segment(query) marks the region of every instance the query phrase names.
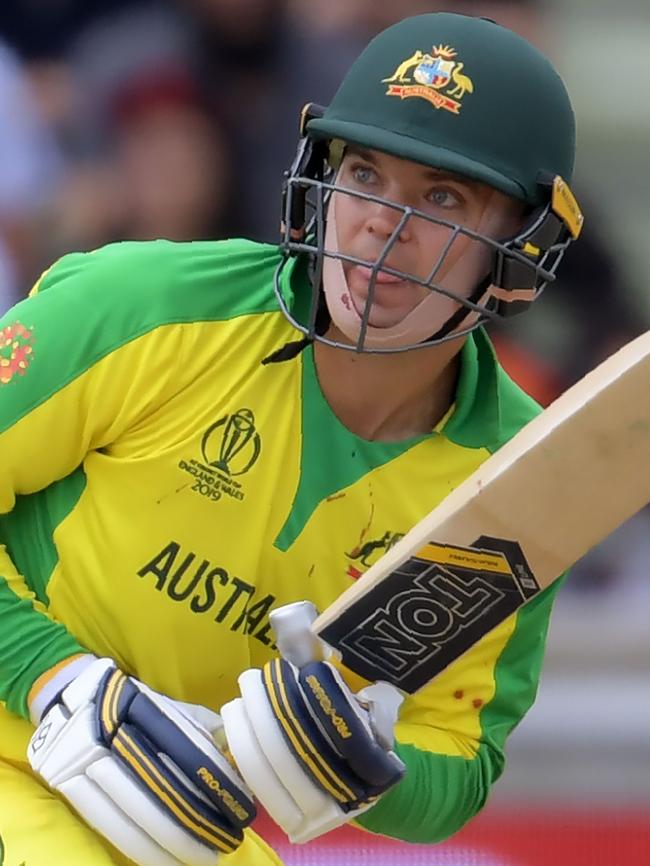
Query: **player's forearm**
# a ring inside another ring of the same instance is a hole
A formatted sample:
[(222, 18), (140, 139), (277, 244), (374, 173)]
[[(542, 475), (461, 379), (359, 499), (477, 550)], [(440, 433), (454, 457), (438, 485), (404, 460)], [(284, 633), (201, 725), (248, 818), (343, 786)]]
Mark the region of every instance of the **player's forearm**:
[(500, 774), (503, 762), (501, 757), (482, 746), (473, 759), (433, 754), (409, 745), (398, 744), (395, 749), (408, 768), (404, 780), (389, 792), (370, 810), (356, 819), (357, 823), (369, 831), (411, 842), (422, 843), (436, 843), (448, 838), (455, 833), (482, 808), (487, 798), (491, 784)]
[(4, 549), (0, 544), (0, 700), (5, 701), (9, 710), (29, 719), (27, 700), (29, 692), (34, 682), (47, 671), (62, 660), (86, 651), (62, 625), (49, 618), (34, 599)]

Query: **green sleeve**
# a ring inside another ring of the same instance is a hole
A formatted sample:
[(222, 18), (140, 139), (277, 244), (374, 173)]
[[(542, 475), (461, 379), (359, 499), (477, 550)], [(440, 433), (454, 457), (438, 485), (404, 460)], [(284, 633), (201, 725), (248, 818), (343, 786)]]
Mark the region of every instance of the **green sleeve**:
[(22, 579), (18, 577), (15, 569), (4, 549), (0, 546), (0, 698), (11, 711), (28, 719), (27, 697), (33, 682), (44, 672), (63, 659), (81, 652), (88, 652), (67, 631), (62, 625), (50, 619), (38, 605)]

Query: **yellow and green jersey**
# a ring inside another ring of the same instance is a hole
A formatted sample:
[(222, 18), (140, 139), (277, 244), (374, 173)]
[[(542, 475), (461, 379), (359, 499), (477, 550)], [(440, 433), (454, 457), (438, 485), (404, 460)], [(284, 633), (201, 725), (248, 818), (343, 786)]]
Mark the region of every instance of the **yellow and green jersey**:
[[(112, 657), (125, 670), (171, 697), (218, 708), (237, 694), (237, 677), (245, 669), (265, 663), (275, 652), (268, 616), (273, 607), (307, 598), (323, 610), (404, 533), (537, 412), (536, 406), (501, 371), (485, 333), (478, 331), (465, 343), (454, 409), (434, 432), (397, 443), (367, 442), (344, 428), (320, 392), (311, 346), (291, 360), (264, 364), (262, 360), (299, 335), (279, 311), (272, 284), (280, 256), (278, 247), (235, 241), (181, 244), (166, 242), (115, 244), (93, 253), (68, 255), (47, 272), (31, 295), (0, 321), (0, 757), (22, 763), (30, 733), (26, 697), (37, 676), (77, 651)], [(406, 699), (397, 728), (397, 749), (408, 768), (406, 779), (359, 820), (366, 828), (406, 839), (429, 842), (451, 834), (480, 808), (503, 765), (503, 741), (534, 700), (554, 588), (502, 624), (419, 693)], [(289, 303), (308, 292), (302, 267), (285, 271), (283, 289)]]

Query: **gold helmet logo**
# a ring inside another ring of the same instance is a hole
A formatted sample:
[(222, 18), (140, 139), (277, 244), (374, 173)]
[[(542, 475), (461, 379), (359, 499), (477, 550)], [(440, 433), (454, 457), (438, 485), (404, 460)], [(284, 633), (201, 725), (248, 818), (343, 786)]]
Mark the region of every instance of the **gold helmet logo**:
[(455, 114), (459, 114), (462, 100), (466, 93), (473, 94), (474, 86), (470, 77), (462, 72), (465, 64), (456, 60), (457, 53), (450, 45), (432, 46), (431, 53), (425, 53), (418, 49), (411, 56), (400, 63), (392, 76), (381, 80), (389, 85), (385, 95), (403, 98), (418, 97), (426, 99), (437, 109), (443, 109)]

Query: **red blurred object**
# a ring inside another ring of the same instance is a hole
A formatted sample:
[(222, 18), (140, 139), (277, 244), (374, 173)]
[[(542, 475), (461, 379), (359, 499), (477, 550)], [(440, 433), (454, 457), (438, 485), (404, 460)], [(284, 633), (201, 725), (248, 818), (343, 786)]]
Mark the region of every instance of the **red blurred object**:
[(254, 827), (279, 852), (287, 866), (414, 866), (648, 866), (650, 862), (650, 810), (584, 810), (562, 808), (526, 809), (489, 808), (450, 840), (435, 846), (410, 845), (386, 839), (352, 828), (342, 828), (306, 845), (291, 846), (265, 815)]
[(139, 118), (148, 111), (154, 111), (162, 107), (178, 108), (187, 106), (201, 109), (205, 107), (197, 84), (184, 68), (172, 67), (156, 68), (146, 70), (135, 76), (117, 90), (112, 101), (112, 115), (115, 122), (119, 125), (127, 124)]

